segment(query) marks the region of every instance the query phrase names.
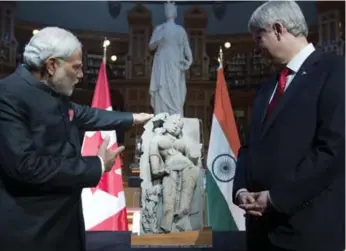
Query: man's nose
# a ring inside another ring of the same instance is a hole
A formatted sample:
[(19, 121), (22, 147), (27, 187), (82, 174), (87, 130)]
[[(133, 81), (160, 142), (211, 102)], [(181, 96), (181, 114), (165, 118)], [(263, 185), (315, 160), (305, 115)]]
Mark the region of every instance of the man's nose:
[(83, 72), (84, 71), (79, 71), (81, 72), (78, 72), (77, 78), (80, 79), (82, 79), (84, 75)]

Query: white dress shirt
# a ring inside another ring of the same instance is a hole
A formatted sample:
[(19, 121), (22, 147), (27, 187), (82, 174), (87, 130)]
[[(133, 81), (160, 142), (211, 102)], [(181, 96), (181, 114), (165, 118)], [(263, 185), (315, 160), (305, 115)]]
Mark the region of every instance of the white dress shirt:
[[(285, 92), (297, 73), (304, 62), (310, 55), (312, 53), (315, 51), (314, 45), (310, 43), (295, 56), (295, 57), (285, 66), (291, 70), (290, 74), (287, 76), (287, 80), (285, 88)], [(270, 100), (269, 99), (269, 103), (274, 96), (277, 87), (277, 83), (276, 86), (274, 90)]]
[[(315, 50), (315, 49), (312, 43), (310, 43), (298, 53), (298, 54), (285, 66), (291, 70), (290, 74), (287, 76), (287, 80), (285, 88), (285, 92), (301, 67), (304, 62)], [(239, 193), (247, 191), (247, 189), (243, 188), (238, 190), (236, 194), (236, 198), (238, 197)], [(274, 96), (278, 84), (277, 82), (276, 86), (268, 103), (270, 103), (270, 102)], [(272, 205), (273, 205), (272, 200), (271, 202), (270, 197), (269, 195), (269, 199)]]

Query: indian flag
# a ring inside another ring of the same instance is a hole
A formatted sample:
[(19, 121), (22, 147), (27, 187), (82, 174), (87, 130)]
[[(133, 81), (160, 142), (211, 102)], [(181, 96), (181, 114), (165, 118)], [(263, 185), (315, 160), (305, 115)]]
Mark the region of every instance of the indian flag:
[(244, 211), (232, 203), (232, 192), (238, 151), (240, 144), (232, 107), (223, 71), (223, 67), (220, 66), (217, 73), (217, 78), (214, 109), (212, 123), (207, 160), (206, 190), (207, 218), (208, 225), (214, 230), (220, 231), (231, 230), (240, 231), (245, 230), (245, 224)]

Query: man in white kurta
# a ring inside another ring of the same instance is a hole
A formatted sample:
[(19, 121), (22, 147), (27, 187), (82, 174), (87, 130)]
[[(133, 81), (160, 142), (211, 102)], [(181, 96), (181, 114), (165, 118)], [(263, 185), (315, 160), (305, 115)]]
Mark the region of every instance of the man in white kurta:
[(171, 3), (167, 3), (165, 6), (166, 22), (156, 27), (152, 35), (149, 45), (150, 50), (156, 50), (152, 69), (149, 92), (151, 97), (151, 105), (153, 108), (155, 114), (166, 112), (170, 114), (180, 114), (183, 118), (183, 110), (186, 97), (186, 72), (192, 64), (192, 54), (187, 35), (185, 30), (182, 26), (175, 24), (175, 19), (177, 15), (177, 10), (175, 4)]

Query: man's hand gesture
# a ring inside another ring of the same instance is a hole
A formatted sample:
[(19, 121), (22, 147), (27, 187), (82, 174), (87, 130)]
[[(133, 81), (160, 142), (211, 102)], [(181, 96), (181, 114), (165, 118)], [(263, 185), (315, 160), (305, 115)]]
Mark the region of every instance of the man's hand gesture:
[(237, 200), (239, 207), (246, 211), (246, 214), (249, 214), (255, 216), (262, 216), (262, 212), (260, 211), (260, 207), (257, 203), (256, 198), (257, 200), (257, 195), (256, 193), (252, 193), (245, 191), (241, 192), (240, 192), (237, 197)]
[(125, 148), (124, 146), (120, 146), (115, 150), (108, 150), (107, 148), (109, 144), (110, 138), (111, 137), (107, 136), (106, 137), (103, 142), (99, 149), (99, 151), (97, 155), (103, 160), (104, 168), (104, 172), (109, 172), (112, 168), (115, 162), (116, 158), (119, 154), (125, 150)]
[(143, 113), (134, 113), (133, 116), (133, 122), (135, 125), (142, 124), (143, 124), (155, 116), (153, 114)]
[(258, 216), (262, 216), (262, 215), (267, 209), (269, 205), (269, 192), (267, 189), (266, 191), (256, 192), (257, 193), (242, 192), (238, 195), (238, 199), (239, 207), (246, 211), (246, 213), (251, 215)]

